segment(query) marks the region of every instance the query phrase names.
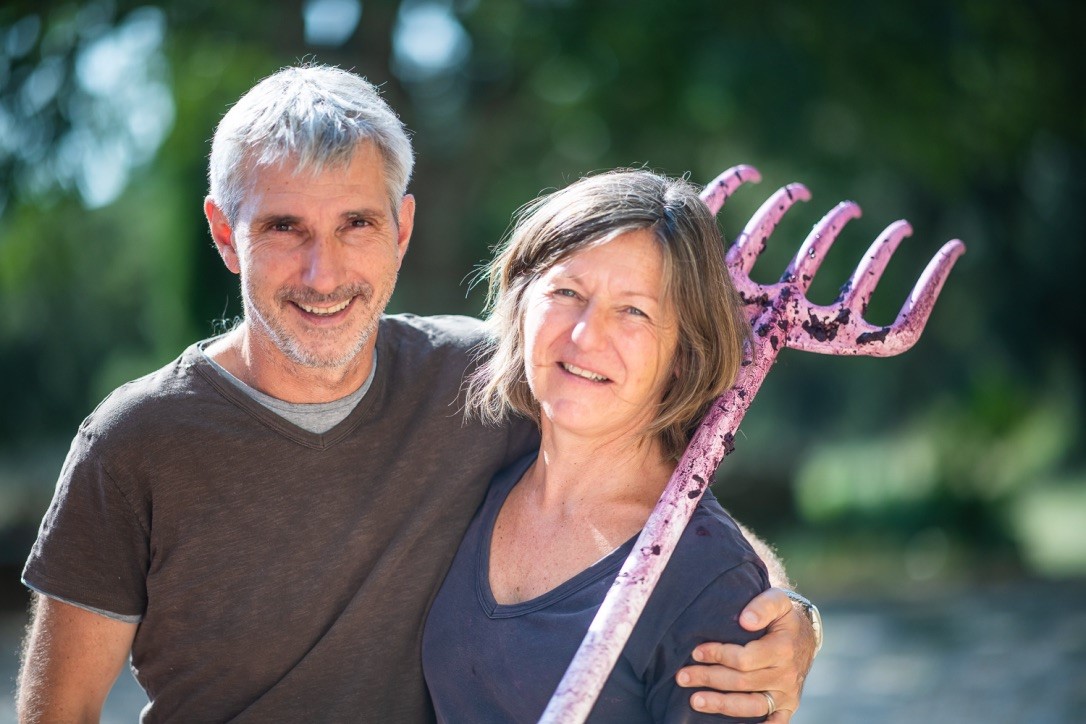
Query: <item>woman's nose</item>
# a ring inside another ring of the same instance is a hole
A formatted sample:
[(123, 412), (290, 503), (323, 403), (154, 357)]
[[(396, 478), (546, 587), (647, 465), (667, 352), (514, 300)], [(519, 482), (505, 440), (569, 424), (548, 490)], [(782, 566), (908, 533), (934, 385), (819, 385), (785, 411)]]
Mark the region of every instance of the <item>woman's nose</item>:
[(607, 332), (606, 327), (607, 323), (602, 312), (592, 303), (586, 305), (576, 322), (571, 335), (575, 344), (584, 349), (593, 349), (601, 347), (605, 341)]

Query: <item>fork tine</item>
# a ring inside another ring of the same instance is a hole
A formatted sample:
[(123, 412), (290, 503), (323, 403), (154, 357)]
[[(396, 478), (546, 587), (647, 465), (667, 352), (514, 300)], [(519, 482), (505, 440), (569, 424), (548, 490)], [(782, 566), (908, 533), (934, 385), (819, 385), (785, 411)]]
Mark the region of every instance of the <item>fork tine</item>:
[(761, 181), (760, 173), (754, 167), (746, 165), (738, 165), (728, 169), (719, 175), (701, 191), (700, 197), (714, 215), (718, 213), (728, 198), (742, 185), (746, 183), (757, 183)]
[(956, 238), (944, 244), (927, 265), (907, 299), (893, 325), (895, 329), (909, 329), (918, 337), (929, 317), (933, 307), (950, 272), (957, 260), (966, 250), (965, 244)]
[(755, 213), (727, 252), (726, 261), (729, 267), (748, 276), (757, 258), (764, 249), (766, 240), (786, 211), (797, 201), (806, 201), (811, 198), (810, 193), (806, 187), (798, 183), (792, 183), (780, 189), (767, 199)]
[(830, 248), (843, 228), (848, 222), (861, 216), (860, 206), (850, 201), (844, 201), (830, 211), (813, 227), (781, 278), (781, 282), (795, 285), (801, 292), (806, 292)]
[(945, 281), (957, 260), (966, 250), (965, 245), (957, 239), (948, 242), (939, 250), (926, 267), (907, 299), (894, 323), (890, 326), (861, 334), (855, 339), (858, 347), (869, 347), (860, 353), (878, 356), (890, 356), (899, 354), (911, 348), (919, 338), (926, 324)]
[(905, 220), (899, 220), (889, 225), (870, 246), (851, 277), (842, 287), (835, 304), (842, 304), (856, 312), (862, 317), (865, 313), (870, 297), (889, 261), (903, 239), (912, 234), (912, 228)]

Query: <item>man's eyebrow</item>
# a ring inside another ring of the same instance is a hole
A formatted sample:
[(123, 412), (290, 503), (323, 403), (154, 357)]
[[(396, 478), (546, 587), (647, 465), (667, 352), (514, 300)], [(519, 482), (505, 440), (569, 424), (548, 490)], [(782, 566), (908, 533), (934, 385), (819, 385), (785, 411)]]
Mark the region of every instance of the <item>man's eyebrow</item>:
[(252, 223), (253, 226), (262, 227), (281, 224), (297, 224), (301, 218), (290, 214), (267, 213), (256, 217)]
[[(301, 222), (301, 217), (294, 214), (270, 212), (255, 217), (252, 223), (255, 226), (264, 227), (272, 225), (283, 224), (295, 225)], [(373, 208), (354, 209), (342, 212), (339, 216), (344, 220), (367, 219), (385, 219), (387, 215), (383, 208), (375, 207)]]
[(381, 207), (375, 208), (366, 208), (346, 211), (341, 216), (346, 219), (356, 219), (361, 218), (365, 219), (382, 218), (386, 218), (387, 214), (385, 209)]

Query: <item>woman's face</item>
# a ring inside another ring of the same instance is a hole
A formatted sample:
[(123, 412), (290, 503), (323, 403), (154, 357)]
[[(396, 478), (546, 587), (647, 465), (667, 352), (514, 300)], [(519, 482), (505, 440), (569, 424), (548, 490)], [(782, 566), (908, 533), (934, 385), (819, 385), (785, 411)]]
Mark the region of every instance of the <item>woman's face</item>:
[(612, 440), (628, 435), (639, 436), (653, 419), (668, 377), (673, 374), (673, 359), (677, 344), (677, 327), (672, 306), (664, 296), (663, 255), (653, 234), (646, 229), (622, 234), (607, 242), (575, 252), (549, 269), (527, 288), (524, 309), (525, 361), (528, 383), (541, 408), (541, 425), (583, 436)]

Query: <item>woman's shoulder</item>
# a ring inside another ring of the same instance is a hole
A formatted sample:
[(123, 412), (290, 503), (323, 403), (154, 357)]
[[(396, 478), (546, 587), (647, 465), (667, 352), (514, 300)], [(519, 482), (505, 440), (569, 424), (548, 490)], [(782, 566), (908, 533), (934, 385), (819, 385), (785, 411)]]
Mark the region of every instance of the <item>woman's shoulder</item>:
[(652, 707), (669, 707), (672, 699), (685, 701), (685, 691), (675, 689), (673, 677), (678, 668), (690, 661), (689, 656), (695, 646), (708, 640), (744, 644), (759, 635), (741, 629), (738, 623), (739, 614), (748, 602), (769, 585), (766, 569), (728, 513), (711, 497), (706, 497), (697, 507), (652, 595), (624, 653), (627, 662), (642, 680), (648, 683)]
[[(708, 491), (697, 507), (681, 537), (668, 567), (691, 571), (706, 584), (710, 581), (733, 567), (747, 563), (762, 565), (760, 560), (732, 517)], [(688, 586), (696, 581), (686, 581)]]
[(764, 565), (729, 514), (712, 497), (707, 496), (698, 506), (682, 535), (649, 601), (644, 614), (654, 620), (656, 629), (664, 632), (700, 598), (711, 600), (721, 619), (735, 617), (752, 597), (768, 587), (768, 574)]

